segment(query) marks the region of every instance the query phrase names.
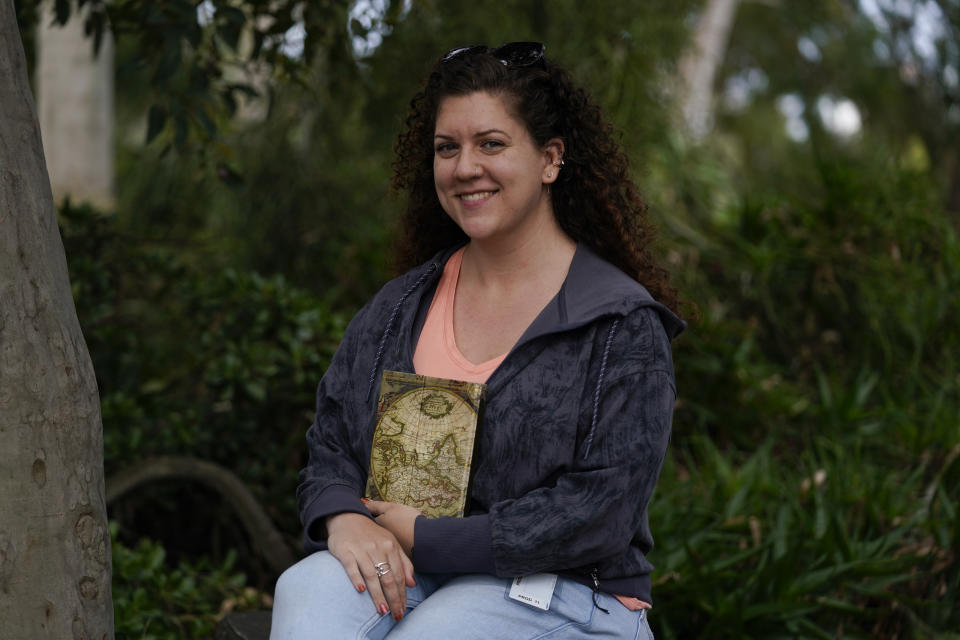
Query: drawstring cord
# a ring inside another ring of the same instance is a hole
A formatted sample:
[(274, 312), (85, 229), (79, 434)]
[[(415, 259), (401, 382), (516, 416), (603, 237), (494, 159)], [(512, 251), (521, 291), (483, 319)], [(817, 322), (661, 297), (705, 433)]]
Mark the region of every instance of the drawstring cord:
[[(599, 406), (601, 393), (606, 372), (609, 354), (613, 339), (621, 320), (617, 319), (612, 322), (605, 341), (597, 383), (595, 390), (591, 423), (591, 428), (586, 441), (584, 460), (588, 457), (592, 443), (599, 416)], [(605, 614), (609, 614), (609, 610), (600, 606), (599, 602), (600, 588), (597, 568), (593, 568), (590, 573), (593, 583), (593, 591), (592, 598), (594, 606)]]
[(370, 373), (367, 397), (369, 398), (374, 385), (377, 371), (382, 360), (387, 338), (390, 333), (402, 307), (406, 299), (415, 291), (437, 270), (437, 263), (432, 263), (427, 271), (419, 277), (417, 281), (408, 288), (401, 296), (394, 306), (380, 340), (374, 362)]
[(604, 608), (599, 605), (599, 596), (600, 592), (598, 576), (598, 570), (595, 568), (591, 570), (590, 575), (593, 581), (594, 586), (593, 591), (593, 603), (595, 607), (606, 614), (609, 614), (609, 610)]
[(609, 353), (614, 336), (621, 320), (615, 319), (612, 324), (607, 335), (602, 355), (600, 371), (598, 378), (594, 396), (593, 410), (591, 422), (591, 427), (587, 439), (583, 459), (586, 460), (589, 454), (592, 444), (599, 415), (599, 408), (601, 392), (606, 371)]

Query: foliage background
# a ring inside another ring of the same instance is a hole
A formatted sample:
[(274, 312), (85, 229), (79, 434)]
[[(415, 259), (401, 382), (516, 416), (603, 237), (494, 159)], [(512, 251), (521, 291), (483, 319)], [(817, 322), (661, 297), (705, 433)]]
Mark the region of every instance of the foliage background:
[[(197, 25), (194, 2), (171, 2), (148, 30), (142, 24), (151, 3), (128, 1), (99, 6), (117, 33), (118, 206), (109, 214), (66, 203), (60, 217), (78, 311), (96, 368), (103, 407), (107, 476), (156, 454), (191, 455), (222, 464), (242, 477), (295, 546), (299, 535), (293, 497), (316, 385), (351, 314), (387, 279), (393, 222), (401, 205), (388, 194), (392, 146), (407, 101), (437, 53), (464, 43), (538, 39), (600, 98), (619, 130), (660, 232), (657, 248), (700, 316), (674, 346), (680, 396), (669, 457), (650, 512), (656, 538), (654, 632), (662, 638), (824, 637), (951, 638), (960, 626), (957, 506), (960, 499), (960, 326), (957, 322), (960, 255), (956, 232), (960, 210), (959, 2), (741, 2), (717, 81), (713, 128), (700, 142), (686, 135), (679, 117), (680, 61), (704, 2), (475, 1), (470, 3), (386, 2), (373, 22), (349, 18), (356, 3), (327, 3), (322, 14), (299, 15), (309, 35), (303, 57), (287, 58), (268, 39), (298, 21), (291, 2), (216, 2), (213, 22)], [(117, 637), (204, 637), (227, 608), (263, 606), (275, 578), (218, 495), (171, 481), (113, 503)], [(822, 97), (852, 100), (862, 118), (858, 132), (846, 136), (830, 131)], [(242, 33), (265, 12), (274, 12), (260, 57), (251, 53)], [(936, 11), (935, 55), (923, 54), (914, 33), (925, 11)], [(252, 70), (263, 118), (243, 118), (247, 76), (231, 76), (227, 69)], [(787, 135), (784, 95), (800, 105), (805, 138)], [(18, 2), (24, 32), (29, 34), (31, 2)], [(365, 49), (356, 44), (363, 36), (380, 45)]]

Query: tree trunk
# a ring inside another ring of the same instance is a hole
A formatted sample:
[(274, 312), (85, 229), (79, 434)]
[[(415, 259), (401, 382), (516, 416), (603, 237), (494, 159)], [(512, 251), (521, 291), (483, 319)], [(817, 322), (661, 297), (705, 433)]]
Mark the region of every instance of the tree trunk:
[(694, 140), (700, 140), (707, 134), (712, 126), (713, 100), (713, 86), (716, 73), (723, 61), (739, 0), (707, 0), (697, 24), (695, 36), (690, 48), (681, 61), (680, 68), (684, 84), (684, 97), (682, 110), (686, 129)]
[(84, 33), (84, 21), (90, 6), (78, 11), (73, 1), (69, 20), (64, 25), (54, 24), (53, 0), (43, 3), (37, 30), (37, 61), (35, 75), (38, 114), (43, 134), (44, 151), (55, 203), (60, 203), (68, 196), (73, 203), (88, 202), (102, 210), (112, 210), (115, 204), (114, 95), (114, 46), (109, 30), (105, 31), (97, 57), (93, 53), (92, 39)]
[(27, 76), (24, 54), (12, 0), (0, 0), (0, 145), (0, 638), (7, 640), (82, 639), (97, 640), (112, 639), (111, 558), (104, 497), (101, 422), (95, 376), (75, 312), (44, 159), (39, 128)]

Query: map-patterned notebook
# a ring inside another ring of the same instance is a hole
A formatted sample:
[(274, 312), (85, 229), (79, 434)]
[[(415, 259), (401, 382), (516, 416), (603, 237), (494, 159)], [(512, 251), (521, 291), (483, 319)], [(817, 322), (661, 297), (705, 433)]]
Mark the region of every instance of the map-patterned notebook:
[(395, 371), (383, 371), (366, 493), (372, 499), (401, 503), (413, 506), (429, 517), (448, 516), (462, 517), (467, 503), (470, 474), (479, 415), (486, 388), (484, 384), (430, 377)]

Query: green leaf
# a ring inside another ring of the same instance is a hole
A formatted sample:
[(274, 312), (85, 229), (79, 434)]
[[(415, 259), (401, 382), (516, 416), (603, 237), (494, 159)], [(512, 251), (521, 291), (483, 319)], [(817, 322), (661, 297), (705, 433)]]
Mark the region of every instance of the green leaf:
[(267, 394), (265, 385), (261, 382), (257, 381), (249, 380), (244, 382), (243, 388), (249, 396), (256, 400), (261, 401), (265, 400)]
[(202, 106), (195, 111), (196, 118), (204, 132), (211, 138), (216, 137), (217, 131), (216, 125), (208, 114), (205, 108)]
[(54, 6), (54, 18), (53, 23), (57, 25), (65, 25), (69, 19), (71, 12), (71, 0), (56, 0)]
[(848, 563), (843, 563), (817, 570), (811, 571), (798, 575), (793, 581), (787, 592), (795, 596), (807, 595), (818, 590), (839, 577), (844, 575), (860, 564), (857, 562), (850, 562)]
[(182, 48), (178, 37), (174, 34), (169, 34), (164, 40), (163, 49), (156, 66), (152, 79), (152, 85), (161, 87), (165, 86), (180, 67), (182, 55)]
[(792, 520), (791, 513), (791, 509), (788, 505), (784, 504), (779, 507), (775, 527), (772, 533), (773, 539), (773, 547), (774, 559), (778, 560), (784, 557), (787, 552), (788, 544), (788, 537), (791, 532)]
[(246, 17), (242, 10), (229, 6), (222, 6), (217, 9), (216, 17), (217, 33), (224, 43), (234, 51), (237, 49), (240, 37), (246, 24)]
[(163, 129), (167, 119), (167, 110), (162, 106), (154, 104), (150, 108), (148, 115), (148, 124), (146, 142), (148, 145)]
[(829, 521), (827, 511), (824, 502), (823, 494), (816, 488), (812, 488), (815, 505), (814, 530), (813, 534), (815, 539), (819, 540), (823, 538), (827, 530)]

